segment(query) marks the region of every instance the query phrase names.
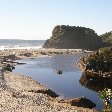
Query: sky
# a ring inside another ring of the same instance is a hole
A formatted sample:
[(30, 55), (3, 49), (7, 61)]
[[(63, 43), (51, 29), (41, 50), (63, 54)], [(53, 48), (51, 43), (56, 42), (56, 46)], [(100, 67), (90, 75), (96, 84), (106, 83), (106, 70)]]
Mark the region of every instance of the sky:
[(100, 35), (106, 32), (112, 31), (112, 0), (0, 0), (0, 39), (14, 39), (41, 40), (45, 40), (51, 37), (53, 28), (57, 25), (64, 25), (77, 26), (81, 26), (93, 29), (99, 35)]

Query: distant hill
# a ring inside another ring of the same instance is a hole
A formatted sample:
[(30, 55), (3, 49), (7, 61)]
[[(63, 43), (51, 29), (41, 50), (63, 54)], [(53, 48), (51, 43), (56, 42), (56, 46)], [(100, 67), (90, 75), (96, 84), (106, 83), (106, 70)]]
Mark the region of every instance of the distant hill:
[(101, 35), (101, 37), (105, 43), (106, 42), (111, 43), (111, 47), (112, 45), (112, 31), (108, 32), (104, 33), (106, 34)]
[(69, 26), (62, 25), (58, 25), (56, 26), (55, 26), (52, 32), (52, 37), (51, 35), (50, 39), (46, 40), (46, 41), (43, 46), (45, 48), (53, 48), (68, 49), (85, 49), (94, 50), (98, 49), (102, 47), (108, 46), (110, 45), (106, 42), (103, 42), (102, 38), (101, 37), (97, 35), (93, 29), (83, 27)]

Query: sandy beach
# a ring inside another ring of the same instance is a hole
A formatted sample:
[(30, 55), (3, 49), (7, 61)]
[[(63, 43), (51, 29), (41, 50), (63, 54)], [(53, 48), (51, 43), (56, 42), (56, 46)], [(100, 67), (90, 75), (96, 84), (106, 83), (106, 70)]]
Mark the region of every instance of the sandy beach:
[(91, 109), (84, 108), (80, 107), (81, 108), (69, 105), (71, 104), (63, 103), (59, 103), (59, 98), (52, 97), (48, 94), (43, 92), (48, 90), (48, 88), (35, 81), (30, 77), (22, 76), (24, 75), (17, 74), (7, 73), (9, 74), (4, 74), (4, 79), (3, 77), (1, 78), (0, 91), (0, 112), (59, 112), (57, 111), (62, 112), (96, 112), (95, 110)]
[[(85, 108), (81, 107), (71, 106), (71, 104), (63, 101), (61, 98), (57, 97), (58, 95), (44, 85), (42, 85), (34, 80), (30, 77), (25, 76), (20, 74), (15, 74), (11, 72), (9, 73), (5, 73), (4, 75), (0, 74), (0, 112), (59, 112), (97, 112), (97, 110), (93, 109)], [(41, 56), (50, 56), (60, 54), (71, 54), (79, 52), (82, 52), (82, 50), (78, 49), (79, 50), (73, 49), (42, 49), (34, 50), (36, 49), (31, 49), (29, 50), (9, 50), (1, 51), (0, 54), (1, 58), (3, 56), (13, 57), (11, 58), (15, 60), (18, 59), (31, 58), (35, 58)]]

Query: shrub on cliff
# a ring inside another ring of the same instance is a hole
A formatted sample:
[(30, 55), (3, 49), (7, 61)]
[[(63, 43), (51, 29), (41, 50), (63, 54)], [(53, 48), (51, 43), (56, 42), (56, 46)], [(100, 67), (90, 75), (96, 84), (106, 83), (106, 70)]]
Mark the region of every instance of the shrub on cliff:
[(88, 57), (84, 58), (85, 57), (81, 58), (81, 60), (86, 66), (86, 70), (94, 70), (96, 72), (102, 71), (103, 72), (112, 72), (112, 47), (110, 47), (106, 48), (99, 49), (99, 51), (98, 51), (94, 54), (93, 54)]
[(108, 32), (104, 33), (106, 34), (101, 35), (101, 39), (102, 38), (104, 42), (107, 42), (111, 44), (112, 46), (112, 31)]

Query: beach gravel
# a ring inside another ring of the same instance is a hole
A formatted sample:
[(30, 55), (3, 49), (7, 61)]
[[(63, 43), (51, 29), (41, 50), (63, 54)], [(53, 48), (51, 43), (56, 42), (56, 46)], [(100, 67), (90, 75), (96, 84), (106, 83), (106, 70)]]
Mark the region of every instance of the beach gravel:
[(0, 88), (0, 112), (96, 112), (92, 110), (94, 109), (87, 109), (76, 107), (71, 106), (67, 104), (64, 104), (58, 103), (59, 99), (57, 98), (52, 97), (48, 94), (46, 94), (40, 91), (46, 91), (49, 89), (46, 86), (42, 85), (39, 83), (35, 81), (30, 77), (27, 77), (19, 74), (9, 73), (8, 74), (4, 74), (4, 78), (1, 79)]

